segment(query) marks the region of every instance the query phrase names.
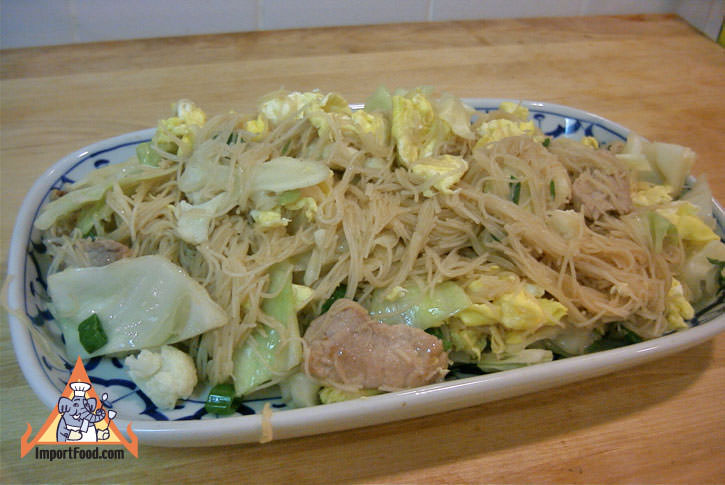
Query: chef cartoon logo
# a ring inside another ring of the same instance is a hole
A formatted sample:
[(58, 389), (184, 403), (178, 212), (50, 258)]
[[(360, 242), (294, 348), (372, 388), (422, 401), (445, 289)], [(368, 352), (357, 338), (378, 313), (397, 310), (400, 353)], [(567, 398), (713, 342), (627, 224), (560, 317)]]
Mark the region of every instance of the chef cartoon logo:
[(21, 440), (21, 457), (24, 457), (35, 445), (71, 445), (75, 444), (122, 445), (138, 458), (138, 442), (129, 422), (126, 430), (130, 439), (126, 438), (118, 429), (113, 420), (117, 414), (114, 410), (105, 410), (104, 405), (108, 399), (108, 395), (104, 393), (100, 399), (93, 388), (82, 361), (79, 357), (67, 383), (52, 412), (41, 429), (32, 441), (28, 442), (32, 429), (30, 422)]

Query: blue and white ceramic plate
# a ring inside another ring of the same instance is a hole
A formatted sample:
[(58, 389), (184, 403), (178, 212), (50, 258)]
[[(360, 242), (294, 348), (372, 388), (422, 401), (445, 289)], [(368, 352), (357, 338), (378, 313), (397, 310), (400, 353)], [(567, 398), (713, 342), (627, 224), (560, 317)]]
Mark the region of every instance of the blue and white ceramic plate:
[[(218, 418), (205, 413), (203, 404), (208, 388), (199, 388), (193, 396), (170, 411), (158, 410), (130, 379), (120, 359), (95, 357), (86, 363), (86, 368), (97, 394), (109, 393), (107, 405), (117, 412), (116, 425), (125, 430), (128, 422), (142, 443), (164, 446), (205, 446), (259, 441), (261, 434), (261, 408), (269, 401), (273, 410), (271, 421), (274, 439), (280, 439), (354, 428), (441, 412), (532, 392), (619, 370), (690, 348), (725, 330), (722, 301), (698, 316), (692, 328), (678, 333), (621, 348), (483, 376), (463, 377), (424, 387), (351, 401), (301, 409), (288, 409), (275, 393), (246, 401), (236, 415)], [(43, 174), (30, 189), (18, 214), (10, 247), (8, 302), (13, 312), (27, 317), (29, 323), (14, 315), (10, 316), (12, 340), (20, 366), (29, 384), (48, 407), (54, 407), (74, 365), (64, 357), (60, 335), (46, 306), (44, 268), (47, 263), (39, 233), (33, 229), (33, 223), (52, 190), (81, 179), (91, 171), (105, 165), (122, 162), (134, 155), (136, 145), (150, 139), (155, 130), (150, 129), (127, 134), (98, 142), (64, 157)], [(601, 144), (625, 140), (629, 130), (596, 115), (560, 105), (523, 101), (533, 119), (547, 135), (577, 138), (593, 135)], [(505, 99), (468, 99), (468, 104), (483, 112), (495, 109)], [(725, 217), (719, 205), (713, 200), (713, 212), (721, 228)]]

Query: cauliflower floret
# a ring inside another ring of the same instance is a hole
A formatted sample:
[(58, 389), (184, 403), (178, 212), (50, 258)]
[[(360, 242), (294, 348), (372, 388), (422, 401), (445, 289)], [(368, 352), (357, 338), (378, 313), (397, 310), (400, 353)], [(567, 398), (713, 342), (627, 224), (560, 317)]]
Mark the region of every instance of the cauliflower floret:
[(139, 354), (130, 356), (125, 359), (125, 364), (133, 381), (151, 400), (156, 406), (162, 409), (173, 409), (178, 399), (186, 399), (191, 395), (197, 383), (197, 375), (193, 360), (189, 355), (170, 345), (163, 345), (158, 352), (147, 349), (143, 349)]

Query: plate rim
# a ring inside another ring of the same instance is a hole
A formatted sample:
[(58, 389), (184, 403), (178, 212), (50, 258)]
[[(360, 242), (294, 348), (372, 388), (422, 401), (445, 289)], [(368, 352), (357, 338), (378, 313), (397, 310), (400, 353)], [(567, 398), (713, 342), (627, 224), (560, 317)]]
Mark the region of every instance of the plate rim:
[[(496, 373), (443, 382), (413, 389), (384, 394), (356, 400), (272, 413), (271, 421), (275, 438), (282, 439), (362, 427), (438, 413), (516, 396), (618, 371), (685, 350), (708, 340), (725, 330), (725, 313), (710, 321), (677, 333), (619, 348)], [(53, 184), (61, 175), (108, 148), (124, 144), (136, 144), (151, 138), (156, 128), (149, 128), (123, 134), (95, 142), (65, 155), (43, 172), (34, 182), (26, 194), (16, 216), (8, 253), (8, 309), (25, 312), (24, 283), (26, 258), (22, 256), (27, 250), (32, 223)], [(141, 443), (158, 446), (210, 446), (259, 441), (262, 431), (262, 414), (205, 420), (167, 421), (134, 421), (119, 417), (115, 421), (121, 430), (133, 422), (132, 429)], [(22, 350), (36, 347), (31, 332), (10, 310), (8, 319), (16, 360), (29, 386), (48, 408), (53, 408), (57, 401), (57, 390), (45, 379), (39, 360), (21, 355)], [(463, 102), (478, 110), (494, 108), (504, 101), (520, 103), (528, 108), (558, 116), (570, 116), (595, 123), (621, 138), (632, 132), (629, 128), (594, 113), (561, 104), (512, 98), (461, 98)], [(723, 209), (713, 197), (713, 205), (722, 215)]]

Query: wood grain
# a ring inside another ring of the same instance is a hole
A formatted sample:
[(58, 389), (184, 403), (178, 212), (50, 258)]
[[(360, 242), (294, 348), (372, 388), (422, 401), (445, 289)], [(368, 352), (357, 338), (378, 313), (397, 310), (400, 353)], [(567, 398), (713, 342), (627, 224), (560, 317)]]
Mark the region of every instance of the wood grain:
[[(706, 173), (716, 197), (725, 201), (725, 51), (674, 15), (472, 21), (264, 32), (10, 50), (0, 52), (0, 126), (2, 273), (7, 270), (7, 249), (18, 208), (32, 181), (60, 157), (91, 142), (153, 125), (179, 97), (193, 98), (210, 113), (230, 109), (252, 109), (260, 95), (277, 88), (336, 90), (352, 102), (361, 102), (380, 84), (393, 88), (432, 85), (463, 97), (510, 97), (555, 102), (594, 112), (629, 127), (648, 138), (691, 146), (699, 155), (695, 174)], [(166, 449), (141, 446), (140, 457), (117, 462), (49, 462), (19, 457), (19, 439), (28, 421), (36, 430), (49, 415), (18, 370), (4, 314), (0, 331), (0, 399), (1, 481), (6, 482), (63, 482), (70, 481), (151, 482), (233, 481), (241, 483), (330, 483), (335, 482), (436, 483), (526, 482), (549, 483), (724, 483), (725, 474), (725, 335), (689, 351), (643, 366), (556, 389), (428, 417), (350, 431), (270, 443), (219, 448)]]

